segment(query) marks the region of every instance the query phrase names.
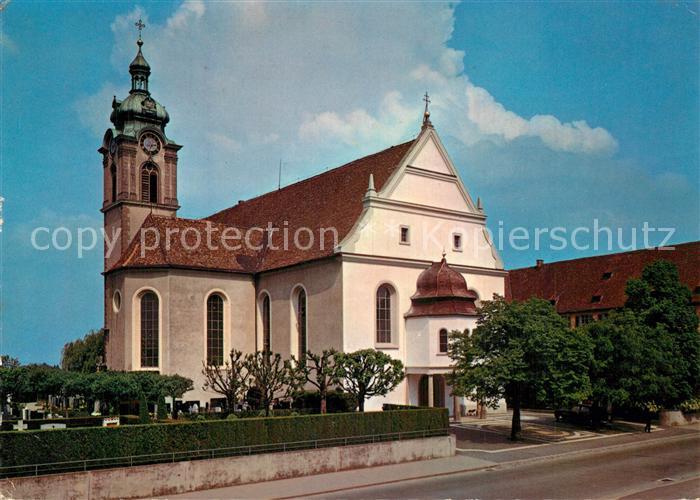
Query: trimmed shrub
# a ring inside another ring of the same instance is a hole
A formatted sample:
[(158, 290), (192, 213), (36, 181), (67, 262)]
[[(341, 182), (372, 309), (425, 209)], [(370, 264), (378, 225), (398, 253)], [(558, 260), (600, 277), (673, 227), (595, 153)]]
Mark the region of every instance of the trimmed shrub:
[(139, 423), (143, 424), (147, 424), (150, 422), (150, 418), (147, 401), (143, 395), (139, 400)]
[(131, 456), (256, 445), (363, 436), (412, 431), (448, 431), (448, 412), (443, 408), (360, 413), (340, 413), (329, 415), (308, 415), (284, 417), (239, 419), (174, 423), (166, 425), (136, 425), (107, 428), (93, 428), (35, 431), (7, 432), (0, 433), (0, 465), (5, 466)]

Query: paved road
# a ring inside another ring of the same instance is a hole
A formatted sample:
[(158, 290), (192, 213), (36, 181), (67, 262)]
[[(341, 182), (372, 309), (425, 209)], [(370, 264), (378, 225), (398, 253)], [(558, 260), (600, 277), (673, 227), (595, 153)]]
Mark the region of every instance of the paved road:
[(514, 467), (507, 464), (495, 466), (487, 470), (455, 474), (426, 479), (412, 480), (378, 486), (320, 495), (327, 498), (549, 498), (616, 498), (628, 496), (635, 498), (700, 498), (700, 438), (696, 433), (680, 440), (665, 442), (656, 440), (631, 449), (614, 448), (604, 453), (575, 455)]

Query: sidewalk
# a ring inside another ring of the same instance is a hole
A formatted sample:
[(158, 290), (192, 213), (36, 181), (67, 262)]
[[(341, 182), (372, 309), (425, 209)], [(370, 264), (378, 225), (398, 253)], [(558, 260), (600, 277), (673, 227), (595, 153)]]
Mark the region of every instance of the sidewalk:
[(447, 458), (375, 467), (310, 476), (201, 491), (169, 496), (166, 498), (284, 498), (299, 497), (352, 489), (369, 485), (386, 484), (412, 479), (436, 476), (486, 468), (496, 463), (466, 456), (456, 456)]
[(166, 498), (292, 498), (346, 491), (361, 487), (391, 484), (413, 479), (431, 478), (465, 472), (496, 468), (532, 465), (543, 460), (571, 459), (576, 456), (603, 453), (607, 450), (654, 446), (658, 441), (677, 440), (699, 435), (700, 425), (668, 428), (650, 434), (640, 433), (629, 433), (564, 443), (537, 444), (513, 443), (512, 449), (487, 452), (483, 450), (473, 450), (467, 453), (462, 452), (454, 457), (353, 470), (260, 483), (251, 484), (173, 495)]

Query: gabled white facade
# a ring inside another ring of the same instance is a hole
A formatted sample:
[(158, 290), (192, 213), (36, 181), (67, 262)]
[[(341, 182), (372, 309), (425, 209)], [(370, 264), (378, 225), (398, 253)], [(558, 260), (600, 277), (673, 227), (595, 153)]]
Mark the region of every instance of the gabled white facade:
[[(494, 294), (503, 295), (505, 273), (502, 262), (486, 231), (486, 216), (472, 199), (434, 129), (428, 126), (423, 131), (396, 171), (379, 192), (369, 190), (364, 202), (364, 211), (356, 227), (340, 244), (338, 250), (342, 263), (343, 302), (342, 307), (342, 349), (348, 351), (371, 347), (379, 349), (402, 361), (406, 367), (408, 376), (402, 386), (382, 400), (371, 401), (367, 408), (379, 408), (383, 402), (419, 404), (419, 384), (421, 375), (437, 375), (449, 372), (450, 361), (446, 355), (437, 353), (439, 329), (446, 328), (450, 330), (474, 329), (476, 318), (463, 317), (403, 318), (411, 305), (411, 296), (415, 293), (418, 276), (444, 253), (451, 267), (464, 275), (470, 288), (476, 291), (480, 298), (490, 299)], [(393, 330), (391, 343), (381, 344), (376, 341), (375, 301), (378, 287), (389, 284), (394, 291)], [(457, 402), (444, 398), (450, 413), (465, 401)], [(408, 228), (408, 241), (401, 241), (401, 228)], [(454, 235), (461, 235), (461, 248), (454, 248)]]

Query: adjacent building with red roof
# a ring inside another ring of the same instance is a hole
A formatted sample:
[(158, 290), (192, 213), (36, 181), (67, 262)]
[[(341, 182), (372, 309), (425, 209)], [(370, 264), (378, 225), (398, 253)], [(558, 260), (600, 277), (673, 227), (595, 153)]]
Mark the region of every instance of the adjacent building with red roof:
[(598, 319), (611, 310), (622, 307), (626, 302), (625, 287), (628, 280), (640, 277), (645, 266), (657, 260), (666, 260), (676, 265), (681, 280), (691, 291), (693, 304), (700, 316), (700, 242), (690, 242), (672, 246), (618, 253), (550, 263), (539, 261), (532, 267), (510, 270), (506, 282), (506, 299), (522, 301), (535, 297), (550, 301), (559, 313), (568, 317), (574, 327)]

